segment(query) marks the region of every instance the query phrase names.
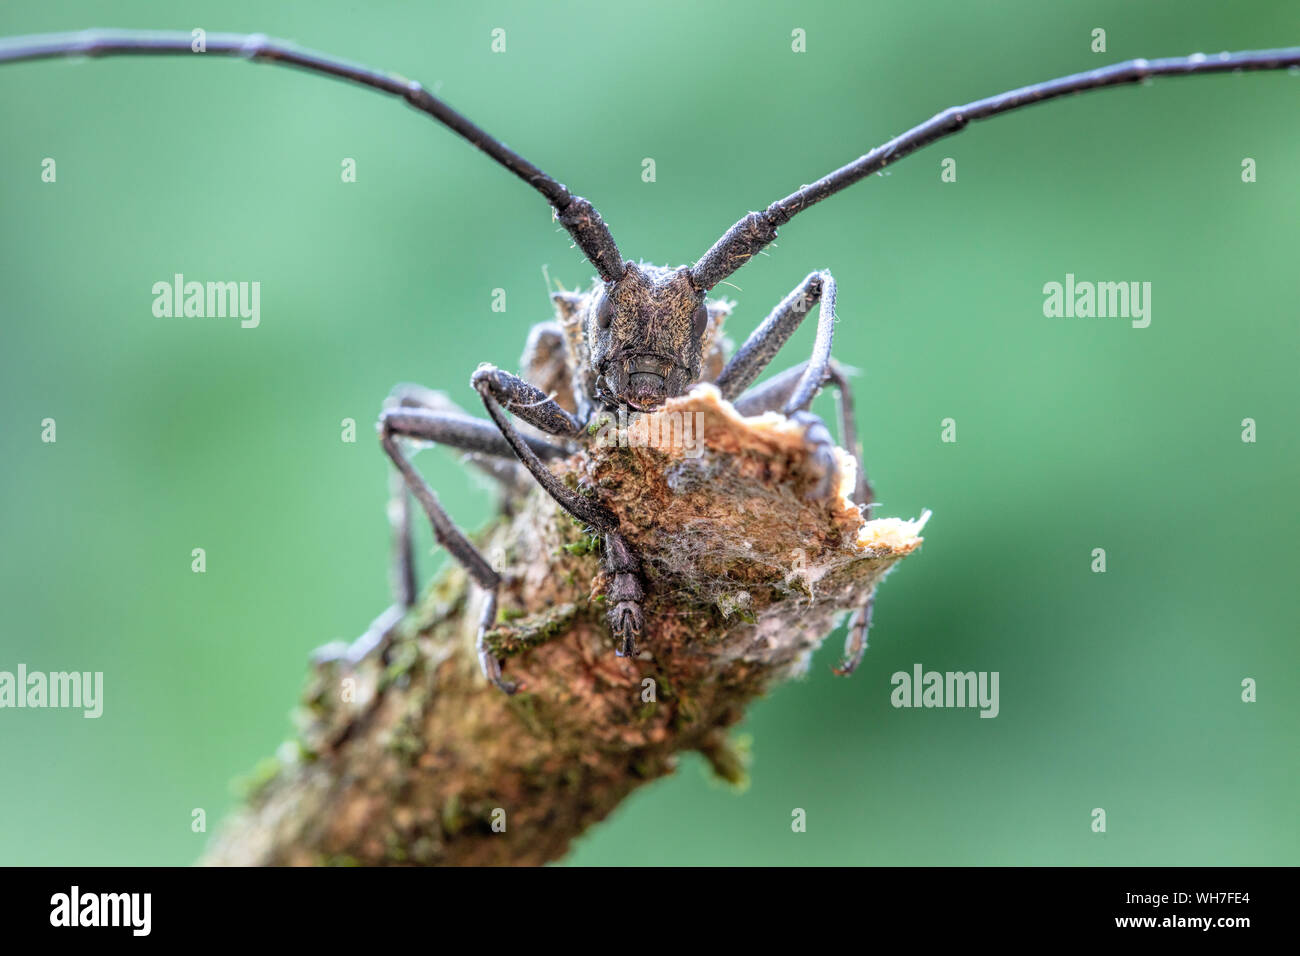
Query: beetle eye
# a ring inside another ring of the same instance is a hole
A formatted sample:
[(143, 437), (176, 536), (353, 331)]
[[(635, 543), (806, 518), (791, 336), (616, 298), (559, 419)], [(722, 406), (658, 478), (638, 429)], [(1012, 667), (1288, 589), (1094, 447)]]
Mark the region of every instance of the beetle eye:
[(598, 327), (603, 330), (608, 329), (612, 321), (613, 311), (613, 304), (611, 299), (607, 296), (603, 296), (597, 308), (596, 319)]
[(705, 305), (701, 304), (696, 310), (693, 317), (693, 330), (695, 338), (700, 339), (703, 335), (708, 323), (708, 311)]

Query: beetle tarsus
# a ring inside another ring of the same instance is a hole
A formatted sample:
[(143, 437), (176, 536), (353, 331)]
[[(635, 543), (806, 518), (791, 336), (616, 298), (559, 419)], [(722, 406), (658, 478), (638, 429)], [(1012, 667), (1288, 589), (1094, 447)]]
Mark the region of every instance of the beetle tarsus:
[(483, 674), (491, 682), (508, 695), (516, 693), (522, 687), (519, 683), (507, 681), (502, 676), (502, 667), (501, 660), (491, 650), (486, 641), (486, 635), (495, 622), (497, 607), (497, 590), (490, 590), (481, 615), (476, 640), (476, 649)]
[(639, 574), (639, 562), (621, 535), (612, 532), (606, 534), (604, 540), (603, 562), (610, 581), (606, 599), (608, 603), (607, 622), (617, 645), (619, 657), (632, 657), (637, 653), (636, 642), (644, 630), (644, 620), (640, 602), (645, 597)]
[(856, 612), (851, 620), (845, 646), (844, 657), (833, 671), (837, 676), (847, 677), (853, 674), (861, 662), (867, 648), (867, 640), (872, 618), (874, 599), (874, 593), (860, 610)]
[(823, 421), (813, 413), (805, 411), (796, 411), (789, 417), (804, 428), (804, 439), (809, 449), (810, 462), (814, 470), (814, 483), (807, 493), (807, 499), (815, 501), (823, 501), (830, 497), (837, 487), (839, 472), (838, 462), (834, 451), (835, 443)]

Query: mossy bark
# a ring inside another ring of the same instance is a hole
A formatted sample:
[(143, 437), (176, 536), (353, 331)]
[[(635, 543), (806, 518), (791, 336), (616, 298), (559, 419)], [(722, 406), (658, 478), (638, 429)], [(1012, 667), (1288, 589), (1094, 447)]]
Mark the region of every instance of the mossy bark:
[[(778, 415), (743, 420), (707, 386), (671, 404), (668, 412), (701, 413), (703, 444), (697, 457), (682, 443), (651, 448), (591, 446), (561, 467), (568, 480), (614, 509), (644, 562), (646, 634), (637, 658), (617, 658), (604, 622), (603, 581), (597, 544), (547, 497), (535, 491), (479, 536), (486, 554), (498, 554), (505, 579), (498, 625), (489, 636), (521, 690), (509, 697), (483, 680), (473, 648), (481, 596), (455, 566), (441, 576), (416, 608), (390, 630), (382, 648), (356, 664), (339, 657), (316, 663), (300, 707), (299, 738), (216, 837), (204, 862), (216, 864), (539, 864), (562, 857), (575, 837), (610, 813), (632, 790), (673, 771), (680, 752), (699, 750), (727, 780), (743, 777), (743, 762), (726, 737), (755, 696), (807, 667), (809, 657), (843, 614), (860, 606), (894, 563), (920, 545), (920, 522), (866, 521), (843, 492), (819, 503), (805, 497), (816, 478), (799, 430)], [(842, 454), (840, 488), (852, 488), (852, 460)]]

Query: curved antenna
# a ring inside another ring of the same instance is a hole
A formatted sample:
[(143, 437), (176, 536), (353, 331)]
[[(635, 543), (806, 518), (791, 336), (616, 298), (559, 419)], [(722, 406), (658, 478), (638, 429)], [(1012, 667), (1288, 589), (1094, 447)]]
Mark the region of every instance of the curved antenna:
[(177, 31), (139, 31), (89, 30), (75, 33), (40, 34), (0, 39), (0, 63), (80, 56), (193, 54), (197, 55), (222, 55), (295, 67), (310, 72), (327, 75), (396, 96), (453, 131), (541, 193), (555, 210), (556, 217), (605, 281), (614, 281), (623, 274), (624, 264), (608, 227), (590, 201), (574, 195), (563, 185), (424, 89), (419, 83), (400, 76), (354, 64), (259, 34), (208, 33), (204, 38), (205, 48), (201, 54), (193, 49), (194, 35)]
[(708, 290), (736, 271), (777, 236), (777, 228), (805, 209), (931, 143), (961, 131), (969, 123), (1070, 94), (1143, 81), (1149, 77), (1300, 68), (1300, 47), (1285, 49), (1189, 56), (1151, 60), (1137, 59), (1028, 86), (946, 110), (919, 125), (761, 211), (752, 212), (737, 222), (697, 261), (690, 276), (697, 290)]

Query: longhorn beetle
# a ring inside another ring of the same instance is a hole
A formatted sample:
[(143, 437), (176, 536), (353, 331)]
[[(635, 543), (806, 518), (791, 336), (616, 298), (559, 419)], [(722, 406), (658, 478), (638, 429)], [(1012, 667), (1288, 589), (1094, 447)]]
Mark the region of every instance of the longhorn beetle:
[[(554, 293), (560, 322), (537, 325), (529, 337), (522, 378), (485, 363), (471, 376), (491, 421), (469, 417), (428, 389), (398, 386), (378, 421), (381, 444), (401, 479), (394, 487), (395, 583), (398, 613), (416, 600), (408, 495), (420, 502), (437, 540), (488, 595), (478, 627), (478, 654), (485, 676), (510, 694), (517, 687), (503, 678), (501, 663), (485, 646), (484, 636), (495, 620), (500, 576), (446, 514), (433, 491), (411, 462), (402, 440), (443, 444), (495, 460), (518, 460), (563, 510), (603, 537), (603, 566), (609, 579), (607, 620), (620, 655), (633, 655), (645, 629), (640, 602), (644, 595), (637, 557), (621, 534), (619, 516), (562, 483), (545, 463), (569, 455), (586, 440), (594, 416), (624, 406), (638, 412), (650, 412), (707, 378), (744, 414), (776, 409), (799, 424), (820, 474), (811, 494), (825, 498), (837, 484), (830, 432), (808, 408), (823, 385), (833, 384), (838, 393), (842, 441), (856, 453), (851, 395), (831, 355), (837, 285), (828, 270), (813, 271), (777, 306), (724, 365), (714, 335), (726, 307), (706, 300), (708, 293), (777, 237), (777, 230), (799, 212), (972, 122), (1069, 94), (1141, 82), (1151, 77), (1300, 68), (1300, 48), (1129, 61), (1028, 86), (949, 109), (737, 223), (691, 266), (661, 267), (625, 260), (596, 208), (411, 80), (342, 61), (261, 35), (208, 34), (200, 51), (191, 33), (90, 31), (9, 38), (0, 42), (0, 63), (61, 57), (205, 52), (291, 66), (357, 83), (401, 98), (458, 134), (541, 193), (600, 277), (586, 293)], [(814, 305), (819, 313), (811, 358), (755, 388), (753, 384)], [(853, 615), (840, 674), (852, 673), (865, 650), (871, 601)], [(872, 499), (859, 461), (856, 503), (869, 510)], [(517, 430), (506, 410), (538, 433)], [(706, 359), (722, 368), (706, 375)]]

